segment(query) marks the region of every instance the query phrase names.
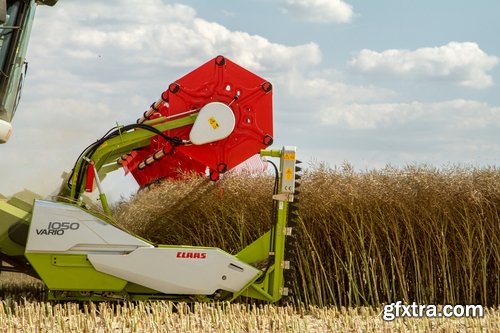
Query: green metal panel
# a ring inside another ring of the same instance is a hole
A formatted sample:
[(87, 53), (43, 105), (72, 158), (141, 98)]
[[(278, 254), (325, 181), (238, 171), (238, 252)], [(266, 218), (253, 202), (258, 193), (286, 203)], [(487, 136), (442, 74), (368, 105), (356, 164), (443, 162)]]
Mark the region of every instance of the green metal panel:
[(42, 199), (42, 196), (39, 195), (29, 190), (25, 189), (24, 190), (15, 194), (9, 199), (7, 201), (9, 204), (27, 212), (31, 213), (33, 208), (34, 201), (37, 199)]
[(278, 223), (276, 224), (275, 235), (275, 261), (274, 270), (270, 280), (270, 290), (274, 300), (272, 301), (276, 301), (280, 299), (282, 295), (283, 282), (283, 273), (284, 267), (281, 266), (284, 262), (285, 252), (285, 239), (286, 241), (285, 229), (287, 225), (287, 211), (288, 203), (285, 201), (280, 201), (278, 211)]
[[(94, 154), (93, 159), (96, 165), (96, 169), (99, 170), (104, 165), (115, 161), (122, 155), (129, 152), (134, 149), (147, 146), (150, 144), (150, 139), (158, 134), (142, 129), (137, 129), (130, 132), (123, 133), (122, 135), (112, 138), (104, 143)], [(152, 125), (157, 129), (162, 132), (181, 127), (193, 124), (198, 114), (192, 114), (182, 118), (166, 121), (162, 123)], [(151, 124), (149, 122), (145, 122), (146, 126)], [(165, 120), (165, 118), (158, 118), (157, 121), (161, 119)]]
[(240, 260), (247, 263), (251, 264), (259, 262), (267, 259), (269, 255), (270, 235), (270, 230), (252, 243), (240, 251), (236, 256)]
[(25, 247), (12, 241), (9, 236), (9, 228), (15, 224), (19, 222), (29, 225), (31, 214), (8, 203), (0, 199), (0, 252), (10, 256), (22, 256), (24, 253)]
[(281, 295), (280, 294), (277, 298), (265, 291), (269, 288), (265, 287), (268, 285), (267, 280), (265, 282), (259, 283), (255, 283), (251, 285), (247, 288), (241, 291), (237, 296), (242, 296), (250, 298), (252, 298), (269, 302), (274, 302), (278, 301), (281, 297)]
[[(129, 132), (125, 132), (120, 135), (110, 139), (102, 144), (97, 150), (92, 157), (99, 175), (104, 175), (101, 169), (104, 165), (106, 171), (112, 171), (115, 169), (107, 164), (115, 163), (120, 156), (140, 147), (148, 146), (152, 137), (158, 134), (142, 129), (137, 129)], [(143, 123), (152, 126), (162, 132), (181, 127), (193, 124), (197, 116), (195, 113), (181, 118), (167, 121), (162, 117), (149, 122)], [(76, 188), (76, 180), (79, 174), (75, 171), (71, 180), (72, 186), (70, 193), (70, 198), (78, 197), (83, 191), (85, 184), (86, 174), (81, 188)], [(75, 170), (79, 170), (80, 165), (83, 163), (83, 158), (76, 162)]]
[(85, 291), (108, 291), (117, 292), (123, 290), (128, 281), (107, 274), (96, 271), (87, 259), (86, 255), (64, 254), (38, 253), (26, 253), (25, 255), (40, 277), (50, 290)]
[[(289, 268), (284, 265), (285, 261), (285, 247), (288, 212), (288, 205), (287, 196), (278, 196), (273, 199), (278, 200), (276, 223), (270, 232), (268, 232), (239, 252), (236, 256), (241, 260), (248, 263), (255, 263), (266, 259), (271, 260), (267, 269), (263, 272), (264, 276), (256, 280), (248, 286), (234, 295), (234, 297), (243, 296), (263, 300), (270, 302), (276, 302), (282, 298), (284, 285), (284, 269)], [(285, 150), (263, 150), (260, 152), (261, 156), (278, 157), (283, 161)], [(283, 180), (283, 164), (284, 163), (280, 163), (280, 180)], [(270, 242), (272, 236), (274, 249), (270, 249)], [(296, 156), (293, 156), (294, 161)]]

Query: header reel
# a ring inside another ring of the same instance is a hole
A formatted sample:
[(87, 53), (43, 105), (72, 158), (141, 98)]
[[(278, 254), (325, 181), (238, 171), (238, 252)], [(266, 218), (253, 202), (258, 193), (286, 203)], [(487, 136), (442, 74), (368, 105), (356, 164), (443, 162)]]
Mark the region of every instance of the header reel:
[(189, 116), (196, 117), (193, 124), (171, 129), (163, 133), (170, 139), (160, 136), (151, 137), (149, 146), (136, 149), (121, 157), (119, 163), (134, 176), (141, 188), (163, 178), (176, 178), (183, 172), (188, 171), (203, 174), (208, 172), (212, 180), (217, 180), (221, 174), (235, 167), (273, 143), (272, 84), (222, 56), (218, 56), (203, 65), (170, 84), (157, 101), (137, 120), (138, 124), (156, 124)]

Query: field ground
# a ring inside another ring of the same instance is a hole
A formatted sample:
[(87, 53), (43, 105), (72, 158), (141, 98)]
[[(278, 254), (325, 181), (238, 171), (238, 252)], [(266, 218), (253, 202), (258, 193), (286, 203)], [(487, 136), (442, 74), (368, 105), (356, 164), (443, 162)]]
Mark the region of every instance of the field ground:
[(59, 303), (42, 301), (46, 289), (40, 281), (20, 274), (3, 272), (0, 277), (0, 332), (7, 332), (393, 332), (500, 332), (500, 308), (486, 308), (484, 318), (460, 319), (399, 318), (391, 322), (384, 321), (382, 317), (382, 308), (362, 307), (342, 308), (313, 306), (305, 307), (278, 306), (272, 305), (255, 306), (242, 304), (194, 304), (191, 308), (186, 305), (160, 301), (128, 303)]
[[(292, 284), (294, 306), (231, 304), (191, 304), (165, 302), (77, 303), (43, 302), (46, 291), (42, 282), (10, 273), (0, 273), (0, 332), (393, 332), (500, 332), (500, 168), (451, 167), (439, 169), (423, 166), (410, 166), (398, 169), (389, 166), (380, 170), (357, 172), (348, 164), (333, 169), (320, 165), (304, 171), (295, 203), (290, 204), (290, 215), (295, 225), (286, 249), (292, 268), (286, 277)], [(114, 210), (115, 219), (121, 227), (154, 243), (214, 246), (235, 254), (270, 229), (274, 223), (272, 194), (274, 177), (238, 174), (233, 177), (229, 175), (215, 184), (201, 177), (188, 176), (180, 181), (166, 181), (143, 190), (130, 199), (117, 205)], [(481, 304), (485, 306), (485, 316), (481, 318), (398, 318), (390, 322), (383, 321), (383, 304), (389, 304), (399, 300), (408, 300), (423, 304)]]

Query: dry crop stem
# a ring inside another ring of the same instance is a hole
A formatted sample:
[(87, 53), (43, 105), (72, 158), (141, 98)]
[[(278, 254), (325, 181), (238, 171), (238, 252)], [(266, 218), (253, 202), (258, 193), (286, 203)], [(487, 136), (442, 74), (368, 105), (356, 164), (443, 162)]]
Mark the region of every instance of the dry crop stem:
[[(500, 169), (453, 167), (439, 169), (423, 166), (410, 166), (400, 169), (389, 167), (379, 170), (356, 172), (347, 164), (340, 168), (333, 169), (322, 165), (310, 167), (302, 178), (299, 208), (300, 221), (297, 233), (299, 242), (294, 280), (295, 304), (326, 306), (378, 306), (398, 300), (431, 304), (481, 304), (485, 306), (498, 306), (500, 302)], [(167, 181), (142, 191), (129, 201), (121, 203), (115, 210), (116, 220), (127, 229), (154, 242), (168, 244), (216, 246), (234, 254), (271, 227), (271, 194), (274, 177), (238, 174), (228, 176), (215, 185), (202, 178), (189, 176), (181, 181)]]
[(0, 331), (8, 333), (21, 332), (205, 332), (363, 332), (386, 332), (390, 331), (405, 332), (497, 332), (500, 328), (500, 308), (486, 308), (484, 318), (458, 319), (401, 318), (386, 323), (381, 316), (382, 308), (365, 307), (349, 308), (344, 307), (286, 306), (217, 303), (213, 304), (197, 303), (189, 306), (184, 303), (175, 304), (167, 301), (92, 303), (77, 303), (67, 302), (61, 303), (40, 301), (44, 296), (44, 286), (37, 280), (14, 273), (2, 273), (0, 284), (2, 295), (0, 302)]
[(479, 319), (398, 319), (392, 322), (384, 322), (378, 310), (363, 307), (357, 308), (322, 308), (312, 307), (305, 309), (297, 309), (292, 307), (264, 306), (246, 306), (239, 304), (199, 304), (191, 310), (184, 309), (185, 305), (179, 304), (175, 305), (169, 302), (151, 302), (116, 304), (112, 303), (89, 304), (82, 307), (75, 303), (53, 304), (38, 302), (20, 302), (7, 307), (0, 303), (0, 329), (4, 332), (166, 332), (339, 332), (385, 332), (389, 331), (406, 332), (455, 332), (459, 331), (478, 332), (482, 331), (491, 332), (498, 331), (500, 323), (498, 310), (489, 310), (485, 318)]

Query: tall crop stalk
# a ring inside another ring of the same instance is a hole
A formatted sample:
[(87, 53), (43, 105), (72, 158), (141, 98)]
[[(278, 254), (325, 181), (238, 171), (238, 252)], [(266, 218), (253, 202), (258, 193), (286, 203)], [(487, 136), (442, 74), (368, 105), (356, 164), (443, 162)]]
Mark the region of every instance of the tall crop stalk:
[[(356, 172), (347, 164), (339, 168), (330, 168), (323, 165), (309, 167), (302, 177), (299, 211), (297, 268), (294, 274), (295, 304), (348, 306), (375, 305), (397, 301), (437, 304), (452, 303), (475, 303), (491, 306), (500, 304), (500, 170), (493, 168), (449, 167), (440, 169), (424, 166), (413, 166)], [(180, 181), (167, 181), (140, 192), (128, 202), (124, 202), (115, 208), (115, 218), (124, 227), (154, 242), (168, 244), (217, 246), (234, 254), (269, 229), (272, 224), (272, 199), (273, 177), (242, 174), (229, 174), (221, 181), (215, 184), (194, 176), (188, 176)]]

